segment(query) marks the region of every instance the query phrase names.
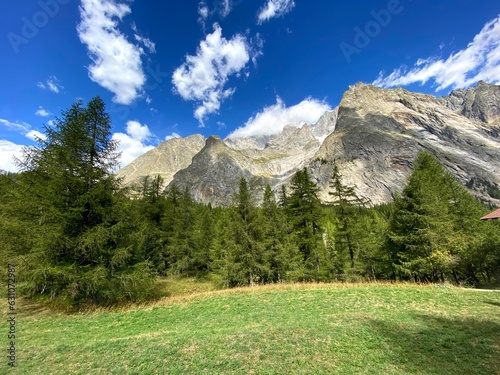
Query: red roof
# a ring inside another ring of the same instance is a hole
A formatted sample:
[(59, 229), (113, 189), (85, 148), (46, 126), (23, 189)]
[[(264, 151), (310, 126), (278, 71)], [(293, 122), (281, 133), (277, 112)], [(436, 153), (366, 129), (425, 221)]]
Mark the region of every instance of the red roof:
[(500, 209), (497, 209), (497, 210), (481, 218), (481, 220), (495, 219), (499, 219), (500, 217)]

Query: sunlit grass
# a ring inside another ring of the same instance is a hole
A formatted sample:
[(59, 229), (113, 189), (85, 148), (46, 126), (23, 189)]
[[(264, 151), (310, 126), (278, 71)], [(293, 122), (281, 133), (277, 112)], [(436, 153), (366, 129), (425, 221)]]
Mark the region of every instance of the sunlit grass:
[(151, 304), (140, 306), (128, 306), (109, 311), (104, 310), (71, 315), (54, 313), (35, 305), (20, 305), (17, 373), (27, 374), (245, 374), (499, 374), (500, 368), (500, 292), (469, 291), (457, 288), (383, 283), (379, 284), (307, 284), (273, 285), (217, 291), (209, 282), (196, 283), (192, 280), (162, 280), (162, 287), (171, 295)]

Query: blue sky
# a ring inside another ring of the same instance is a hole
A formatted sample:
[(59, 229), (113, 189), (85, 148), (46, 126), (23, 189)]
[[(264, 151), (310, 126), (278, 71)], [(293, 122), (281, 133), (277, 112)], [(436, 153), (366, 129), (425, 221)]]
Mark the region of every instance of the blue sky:
[(475, 1), (469, 0), (394, 0), (354, 2), (323, 0), (186, 0), (182, 2), (143, 0), (21, 0), (1, 3), (0, 12), (0, 169), (16, 170), (11, 156), (19, 155), (22, 146), (30, 146), (52, 120), (79, 98), (86, 102), (96, 95), (102, 96), (112, 117), (114, 138), (121, 142), (122, 163), (126, 163), (168, 138), (193, 134), (246, 136), (276, 133), (289, 123), (315, 122), (324, 112), (337, 106), (348, 87), (360, 81), (386, 87), (402, 86), (415, 91), (444, 95), (453, 89), (473, 85), (480, 79), (494, 83), (500, 83), (500, 2), (496, 0)]

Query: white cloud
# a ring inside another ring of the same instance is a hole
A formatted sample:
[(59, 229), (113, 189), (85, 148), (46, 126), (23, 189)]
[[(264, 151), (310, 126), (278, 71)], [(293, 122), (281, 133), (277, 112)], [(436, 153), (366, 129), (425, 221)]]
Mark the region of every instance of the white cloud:
[(209, 15), (209, 9), (205, 2), (204, 3), (203, 1), (199, 3), (198, 10), (199, 17), (203, 20), (207, 19)]
[(224, 18), (228, 16), (232, 9), (230, 0), (222, 0), (220, 3), (220, 5), (219, 14)]
[(198, 21), (203, 29), (204, 32), (206, 28), (206, 23), (205, 23), (208, 18), (210, 14), (210, 11), (208, 7), (205, 2), (206, 1), (201, 1), (198, 5), (198, 16), (199, 14)]
[(37, 83), (37, 87), (44, 90), (49, 90), (55, 93), (59, 93), (64, 88), (59, 82), (59, 81), (56, 76), (51, 76), (44, 82), (46, 83), (40, 82)]
[(200, 42), (196, 55), (188, 55), (185, 62), (174, 71), (172, 81), (176, 91), (183, 99), (196, 101), (198, 105), (194, 114), (201, 127), (207, 115), (215, 113), (219, 110), (221, 103), (235, 92), (234, 88), (225, 88), (230, 76), (235, 75), (239, 76), (240, 72), (245, 68), (250, 60), (261, 54), (260, 45), (258, 50), (253, 51), (250, 42), (241, 34), (236, 35), (229, 41), (222, 36), (222, 28), (215, 22), (213, 33), (207, 35), (205, 39)]
[(47, 111), (41, 106), (39, 106), (39, 108), (35, 113), (35, 115), (43, 117), (46, 117), (50, 115), (51, 114)]
[(144, 52), (142, 48), (129, 42), (124, 34), (117, 29), (118, 21), (131, 12), (129, 5), (112, 0), (82, 0), (80, 8), (81, 21), (77, 28), (79, 38), (87, 47), (92, 63), (88, 68), (90, 78), (97, 83), (115, 94), (113, 101), (120, 104), (127, 105), (133, 102), (141, 93), (146, 80), (142, 67), (141, 56)]
[(281, 17), (293, 10), (295, 6), (294, 0), (269, 0), (265, 6), (261, 8), (257, 17), (257, 22), (259, 25), (273, 18)]
[(23, 134), (27, 133), (30, 129), (32, 127), (28, 124), (23, 122), (12, 122), (5, 119), (0, 119), (0, 124), (1, 124), (5, 126), (11, 130), (20, 132)]
[(142, 142), (142, 141), (146, 140), (152, 136), (152, 134), (149, 129), (147, 125), (142, 125), (137, 121), (128, 121), (127, 123), (126, 130), (127, 134), (128, 134), (134, 139)]
[(44, 134), (36, 130), (30, 130), (29, 132), (25, 134), (26, 137), (31, 140), (36, 142), (39, 140), (37, 139), (46, 140), (47, 138), (48, 137)]
[(277, 97), (277, 101), (274, 105), (266, 107), (256, 115), (248, 120), (244, 126), (237, 129), (228, 136), (230, 138), (240, 137), (245, 138), (253, 136), (272, 135), (280, 133), (286, 125), (292, 125), (298, 127), (304, 123), (311, 124), (315, 124), (324, 113), (332, 108), (326, 103), (312, 98), (308, 98), (296, 105), (287, 108), (281, 97)]
[(4, 125), (10, 130), (15, 131), (22, 134), (27, 138), (33, 141), (37, 141), (37, 137), (44, 140), (47, 138), (46, 135), (36, 130), (32, 130), (30, 124), (22, 122), (12, 122), (5, 119), (0, 119), (0, 124)]
[(205, 30), (205, 22), (207, 19), (217, 13), (222, 19), (227, 17), (231, 13), (233, 6), (239, 4), (234, 1), (236, 0), (218, 0), (213, 2), (214, 8), (212, 9), (209, 8), (206, 1), (203, 0), (198, 3), (198, 14), (199, 16), (198, 21), (203, 27)]
[(18, 170), (15, 164), (14, 158), (20, 159), (22, 156), (22, 151), (24, 146), (15, 144), (9, 141), (5, 140), (0, 140), (0, 169), (11, 172), (17, 172)]
[(386, 77), (381, 72), (379, 76), (372, 84), (385, 87), (403, 86), (418, 82), (424, 84), (431, 80), (436, 84), (436, 92), (448, 88), (454, 89), (467, 87), (481, 80), (496, 84), (500, 83), (500, 15), (497, 18), (487, 23), (466, 48), (450, 55), (446, 60), (435, 58), (419, 59), (409, 71), (404, 67), (399, 68)]
[(146, 140), (153, 136), (147, 125), (143, 125), (136, 121), (128, 121), (126, 128), (126, 134), (122, 133), (113, 133), (112, 139), (119, 142), (118, 151), (121, 152), (120, 167), (123, 167), (131, 162), (141, 155), (154, 148), (154, 146), (145, 144)]
[(154, 42), (153, 42), (148, 38), (141, 36), (135, 24), (132, 24), (132, 30), (135, 32), (134, 37), (138, 42), (142, 44), (147, 48), (149, 52), (153, 54), (156, 53), (156, 46)]
[(165, 141), (166, 141), (177, 138), (181, 138), (181, 137), (178, 133), (174, 132), (170, 135), (168, 135), (165, 137)]

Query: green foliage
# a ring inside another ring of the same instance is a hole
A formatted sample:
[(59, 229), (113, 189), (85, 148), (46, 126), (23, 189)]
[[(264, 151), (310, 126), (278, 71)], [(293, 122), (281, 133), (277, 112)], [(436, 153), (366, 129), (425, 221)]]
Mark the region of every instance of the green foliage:
[(456, 283), (464, 282), (475, 284), (479, 282), (479, 276), (484, 273), (491, 273), (495, 266), (485, 260), (485, 244), (495, 237), (489, 224), (478, 220), (485, 212), (485, 207), (467, 192), (463, 186), (428, 153), (420, 153), (415, 163), (414, 171), (401, 195), (396, 197), (394, 211), (390, 224), (389, 241), (396, 273), (399, 277), (425, 281), (443, 281), (451, 277)]
[(97, 97), (91, 100), (85, 109), (80, 101), (64, 112), (53, 128), (45, 128), (46, 140), (39, 139), (39, 147), (24, 149), (24, 158), (18, 162), (24, 172), (17, 177), (18, 195), (12, 199), (12, 207), (20, 208), (18, 214), (12, 215), (31, 228), (30, 239), (30, 249), (20, 259), (21, 279), (25, 281), (24, 290), (28, 296), (64, 300), (68, 306), (78, 306), (89, 301), (104, 304), (114, 303), (123, 299), (141, 299), (149, 294), (152, 286), (153, 274), (151, 267), (138, 253), (139, 247), (133, 235), (134, 229), (128, 223), (128, 216), (122, 208), (126, 203), (118, 191), (118, 184), (111, 172), (117, 161), (116, 144), (111, 139), (111, 124), (101, 99)]
[(265, 189), (261, 211), (263, 226), (263, 243), (265, 251), (269, 258), (269, 273), (265, 281), (270, 282), (295, 281), (303, 278), (303, 259), (299, 250), (295, 233), (283, 210), (278, 207), (274, 194), (268, 184)]
[(317, 195), (319, 190), (316, 184), (312, 181), (308, 171), (304, 168), (296, 173), (293, 177), (291, 183), (291, 191), (290, 196), (286, 198), (284, 209), (291, 223), (299, 250), (303, 257), (305, 274), (303, 278), (311, 280), (320, 280), (325, 278), (326, 253), (323, 241), (323, 231), (321, 226), (322, 216), (322, 212), (319, 199)]
[(355, 246), (354, 242), (355, 240), (353, 232), (354, 228), (353, 224), (356, 220), (356, 216), (355, 207), (364, 206), (366, 202), (357, 195), (355, 191), (355, 187), (345, 185), (342, 180), (342, 177), (336, 164), (334, 162), (332, 176), (330, 180), (330, 190), (329, 194), (333, 200), (329, 204), (336, 208), (336, 211), (338, 215), (338, 221), (334, 228), (336, 229), (336, 236), (337, 246), (346, 246), (349, 254), (351, 268), (354, 268)]
[(500, 223), (478, 221), (488, 210), (472, 196), (429, 154), (420, 153), (406, 187), (393, 203), (368, 208), (352, 187), (345, 185), (336, 164), (330, 182), (330, 203), (321, 207), (316, 185), (305, 168), (293, 176), (289, 188), (282, 186), (276, 198), (270, 186), (265, 187), (261, 206), (257, 207), (254, 197), (258, 192), (252, 191), (245, 179), (241, 180), (232, 207), (213, 207), (194, 202), (187, 189), (182, 190), (173, 183), (165, 191), (161, 176), (146, 177), (134, 188), (120, 189), (111, 169), (116, 163), (116, 145), (110, 138), (110, 120), (100, 99), (96, 97), (85, 107), (78, 101), (58, 119), (55, 127), (46, 129), (47, 138), (34, 148), (25, 150), (24, 158), (19, 163), (23, 170), (20, 174), (0, 175), (0, 255), (17, 265), (24, 295), (48, 301), (51, 305), (67, 308), (80, 308), (88, 303), (105, 305), (142, 300), (154, 296), (156, 275), (180, 279), (200, 278), (212, 280), (221, 287), (297, 281), (351, 281), (396, 279), (439, 282), (450, 281), (463, 285), (494, 284), (500, 282)]

